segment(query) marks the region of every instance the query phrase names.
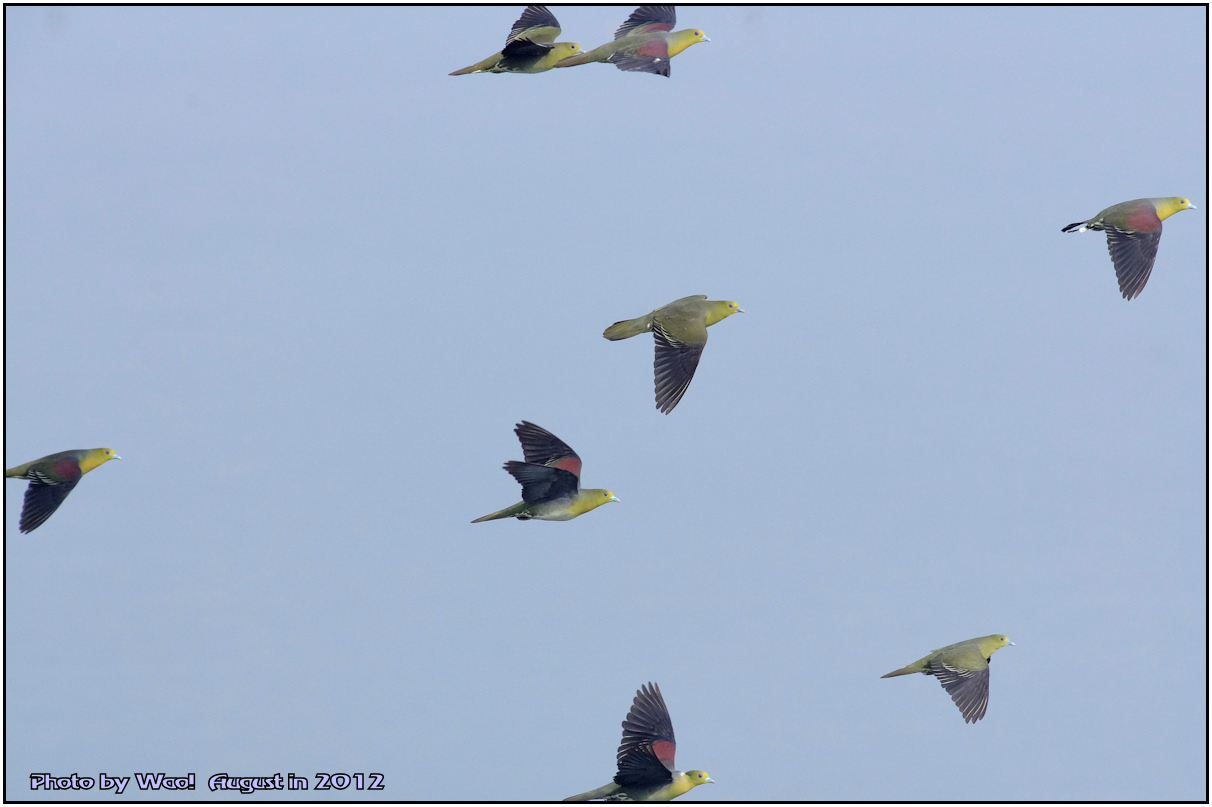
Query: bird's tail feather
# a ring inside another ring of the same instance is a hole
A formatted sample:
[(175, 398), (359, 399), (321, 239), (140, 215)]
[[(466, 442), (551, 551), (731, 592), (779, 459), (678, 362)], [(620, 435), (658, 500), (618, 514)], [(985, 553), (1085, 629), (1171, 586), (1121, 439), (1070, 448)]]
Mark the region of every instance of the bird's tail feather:
[(629, 338), (652, 330), (653, 320), (651, 314), (639, 318), (617, 322), (605, 329), (603, 335), (606, 339), (614, 341)]
[(450, 73), (451, 76), (470, 74), (480, 72), (485, 72), (496, 66), (500, 60), (500, 54), (494, 54), (494, 56), (489, 57), (477, 63)]
[(927, 668), (925, 663), (930, 657), (926, 657), (880, 677), (885, 678), (924, 672)]
[(616, 792), (620, 788), (617, 783), (612, 782), (597, 789), (563, 799), (564, 802), (580, 802), (591, 801), (597, 799), (604, 799)]
[(476, 523), (491, 520), (513, 517), (517, 516), (525, 510), (527, 506), (525, 502), (521, 502), (512, 506), (476, 519), (470, 523)]
[(556, 63), (555, 67), (567, 67), (579, 65), (597, 61), (602, 61), (598, 53), (599, 48), (592, 51), (588, 51), (562, 60)]

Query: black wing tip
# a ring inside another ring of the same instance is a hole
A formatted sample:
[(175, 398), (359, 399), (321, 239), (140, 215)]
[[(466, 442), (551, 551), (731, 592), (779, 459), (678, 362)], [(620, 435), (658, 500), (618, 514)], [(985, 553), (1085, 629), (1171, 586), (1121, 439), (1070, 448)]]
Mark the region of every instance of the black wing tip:
[(515, 34), (529, 28), (539, 26), (559, 27), (558, 21), (552, 12), (544, 5), (533, 5), (528, 5), (514, 24), (511, 34)]

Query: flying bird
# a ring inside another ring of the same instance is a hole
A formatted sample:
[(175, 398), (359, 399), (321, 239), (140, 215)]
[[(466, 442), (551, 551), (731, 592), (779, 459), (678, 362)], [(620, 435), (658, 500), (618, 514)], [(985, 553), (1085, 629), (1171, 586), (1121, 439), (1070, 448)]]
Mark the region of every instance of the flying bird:
[(1130, 301), (1141, 293), (1151, 273), (1158, 249), (1162, 230), (1162, 221), (1178, 211), (1197, 208), (1188, 200), (1180, 197), (1138, 199), (1117, 204), (1102, 211), (1095, 217), (1088, 220), (1067, 225), (1061, 232), (1106, 231), (1109, 251), (1117, 276), (1121, 295)]
[(555, 65), (562, 68), (594, 62), (606, 62), (614, 64), (620, 70), (654, 73), (668, 77), (670, 73), (670, 59), (695, 43), (711, 41), (700, 29), (687, 29), (671, 32), (676, 22), (675, 7), (670, 5), (639, 6), (616, 31), (614, 40), (593, 50), (567, 58)]
[(19, 526), (20, 533), (30, 533), (48, 519), (62, 503), (84, 474), (112, 459), (121, 459), (111, 448), (98, 448), (87, 450), (73, 450), (56, 453), (4, 471), (6, 478), (17, 478), (29, 480), (30, 484), (26, 491)]
[(638, 690), (626, 719), (622, 722), (623, 734), (617, 754), (618, 772), (611, 783), (597, 789), (564, 799), (565, 802), (598, 800), (613, 801), (669, 801), (702, 784), (715, 782), (702, 770), (678, 771), (674, 767), (675, 739), (670, 717), (658, 686), (650, 682)]
[(966, 723), (974, 723), (984, 717), (988, 702), (989, 680), (989, 663), (991, 655), (1002, 647), (1015, 644), (1003, 635), (991, 635), (957, 643), (935, 650), (927, 656), (881, 677), (886, 678), (916, 673), (935, 676), (960, 710)]
[(734, 301), (708, 301), (705, 295), (695, 295), (680, 299), (639, 318), (617, 322), (606, 329), (602, 335), (611, 341), (624, 339), (650, 331), (654, 334), (655, 350), (654, 366), (656, 407), (667, 415), (678, 404), (692, 379), (707, 341), (707, 327), (743, 310)]
[(580, 50), (578, 43), (553, 41), (562, 33), (557, 18), (543, 5), (529, 5), (513, 26), (504, 47), (501, 51), (471, 66), (452, 72), (452, 76), (483, 72), (500, 73), (539, 73), (552, 69), (559, 61), (577, 54)]
[(523, 421), (514, 428), (524, 451), (524, 462), (509, 461), (503, 466), (522, 486), (522, 502), (474, 520), (472, 523), (511, 517), (527, 520), (567, 521), (606, 503), (619, 501), (610, 490), (596, 489), (580, 490), (579, 479), (582, 463), (578, 455), (566, 444), (549, 432), (530, 422)]

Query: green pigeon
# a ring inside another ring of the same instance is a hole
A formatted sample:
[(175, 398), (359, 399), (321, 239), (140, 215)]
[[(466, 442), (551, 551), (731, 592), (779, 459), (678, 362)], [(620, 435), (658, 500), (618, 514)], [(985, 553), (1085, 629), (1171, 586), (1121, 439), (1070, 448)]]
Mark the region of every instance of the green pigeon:
[(1061, 232), (1106, 231), (1109, 250), (1123, 298), (1132, 300), (1141, 293), (1151, 273), (1158, 249), (1162, 230), (1162, 221), (1178, 211), (1197, 208), (1188, 200), (1180, 197), (1138, 199), (1113, 205), (1091, 219), (1067, 225)]
[(638, 690), (626, 719), (622, 722), (623, 734), (617, 754), (618, 772), (611, 783), (591, 791), (564, 799), (565, 802), (602, 800), (609, 801), (669, 801), (702, 784), (715, 782), (702, 770), (677, 771), (674, 764), (675, 740), (670, 717), (658, 686), (650, 682)]
[(935, 650), (927, 656), (881, 677), (886, 678), (915, 673), (935, 676), (960, 710), (966, 723), (974, 723), (984, 717), (988, 702), (989, 680), (989, 662), (992, 654), (1002, 647), (1015, 644), (1005, 636), (996, 634), (960, 642)]
[(540, 73), (551, 69), (560, 61), (576, 54), (581, 50), (577, 43), (553, 41), (562, 33), (557, 18), (543, 5), (530, 5), (513, 25), (503, 50), (471, 66), (452, 72), (452, 76), (483, 72), (500, 73)]
[(503, 466), (522, 486), (523, 501), (510, 507), (474, 520), (470, 523), (513, 517), (523, 520), (567, 521), (606, 503), (619, 501), (610, 490), (598, 489), (579, 489), (579, 479), (582, 463), (578, 455), (566, 444), (549, 432), (530, 422), (523, 421), (514, 428), (524, 451), (524, 462), (509, 461)]
[(555, 65), (562, 68), (594, 62), (613, 63), (619, 70), (646, 72), (670, 77), (670, 59), (695, 43), (711, 41), (702, 31), (694, 28), (671, 32), (676, 23), (675, 6), (669, 5), (651, 6), (641, 6), (616, 30), (614, 40), (593, 50), (567, 58)]
[(30, 484), (26, 491), (19, 526), (20, 533), (30, 533), (48, 519), (57, 509), (85, 474), (111, 459), (121, 459), (111, 448), (97, 448), (86, 450), (71, 450), (56, 453), (4, 471), (6, 478), (17, 478), (29, 480)]
[(678, 404), (692, 379), (707, 341), (707, 328), (733, 314), (745, 312), (734, 301), (708, 301), (705, 295), (695, 295), (680, 299), (639, 318), (617, 322), (606, 329), (602, 335), (609, 340), (621, 340), (650, 331), (654, 334), (655, 350), (654, 368), (656, 407), (667, 415)]

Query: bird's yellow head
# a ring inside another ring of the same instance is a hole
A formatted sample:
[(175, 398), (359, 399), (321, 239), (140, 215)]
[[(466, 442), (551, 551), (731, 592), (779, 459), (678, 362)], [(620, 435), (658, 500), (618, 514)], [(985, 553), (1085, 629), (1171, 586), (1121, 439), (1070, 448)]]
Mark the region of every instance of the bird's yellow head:
[(1157, 200), (1154, 205), (1159, 219), (1164, 219), (1182, 210), (1189, 209), (1197, 209), (1188, 199), (1180, 197), (1170, 197)]
[(574, 516), (582, 514), (607, 503), (620, 501), (610, 490), (596, 489), (583, 489), (576, 500), (571, 506)]
[(668, 56), (671, 58), (692, 45), (701, 42), (707, 42), (711, 41), (702, 30), (696, 29), (685, 29), (670, 35), (667, 44)]
[(691, 770), (686, 772), (685, 771), (685, 776), (689, 779), (692, 787), (700, 785), (714, 782), (706, 772), (701, 770)]
[(707, 304), (706, 310), (705, 325), (710, 326), (735, 313), (745, 313), (735, 301), (712, 301)]
[(578, 43), (572, 42), (555, 43), (548, 57), (547, 61), (553, 63), (580, 53), (581, 49)]
[(112, 448), (98, 448), (87, 451), (79, 461), (79, 465), (82, 473), (86, 473), (106, 462), (112, 459), (121, 459)]
[(988, 658), (997, 650), (1008, 645), (1015, 644), (1009, 640), (1007, 636), (995, 634), (983, 638), (978, 641), (978, 645), (983, 655)]

